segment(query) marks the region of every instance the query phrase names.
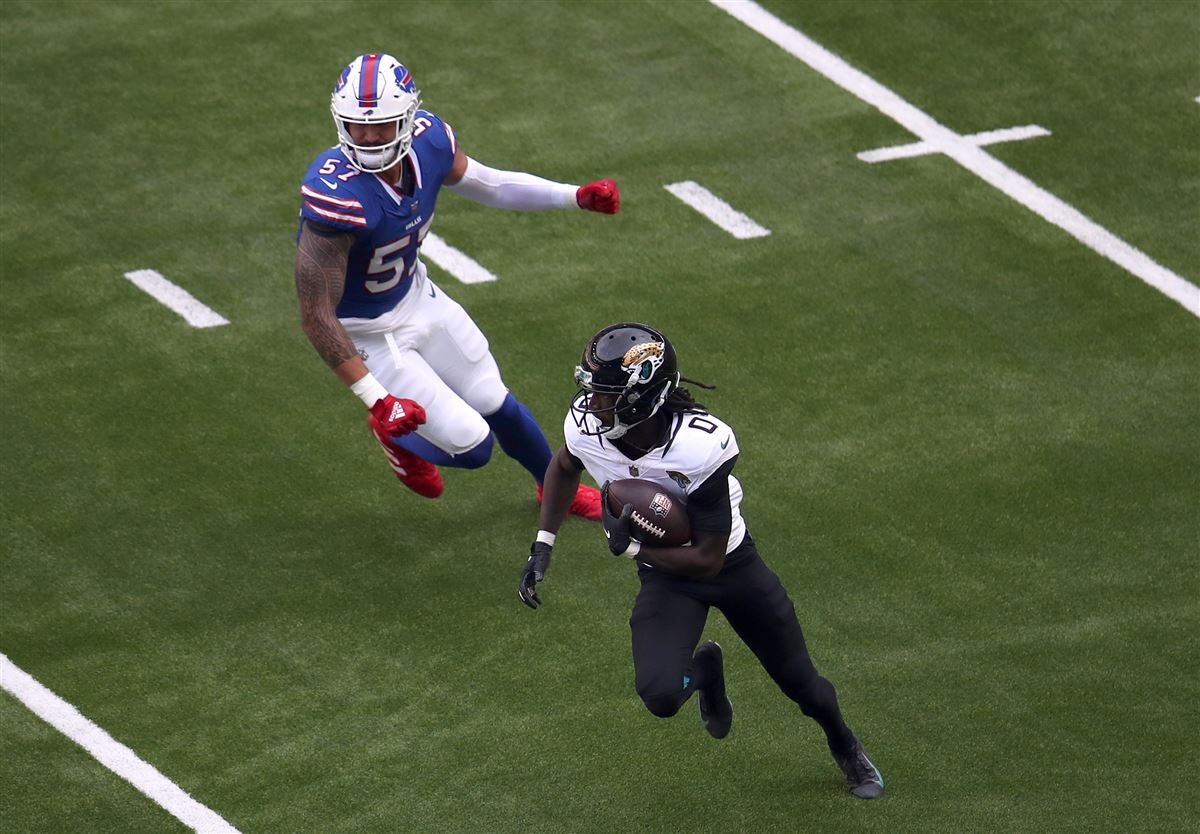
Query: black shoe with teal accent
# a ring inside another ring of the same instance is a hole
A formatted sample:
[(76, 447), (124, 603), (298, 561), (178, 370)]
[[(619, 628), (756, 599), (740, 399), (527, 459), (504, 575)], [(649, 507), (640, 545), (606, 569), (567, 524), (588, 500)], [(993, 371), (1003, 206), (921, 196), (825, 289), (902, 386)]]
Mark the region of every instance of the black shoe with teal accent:
[(723, 654), (720, 645), (714, 641), (707, 641), (698, 648), (694, 656), (693, 670), (697, 680), (703, 682), (703, 686), (698, 686), (699, 713), (706, 730), (714, 739), (722, 739), (729, 733), (733, 718), (733, 707), (726, 693), (723, 669)]
[(864, 799), (878, 798), (884, 791), (884, 780), (882, 774), (870, 759), (861, 742), (855, 737), (854, 746), (850, 752), (844, 755), (834, 755), (835, 760), (845, 775), (848, 789), (853, 796)]

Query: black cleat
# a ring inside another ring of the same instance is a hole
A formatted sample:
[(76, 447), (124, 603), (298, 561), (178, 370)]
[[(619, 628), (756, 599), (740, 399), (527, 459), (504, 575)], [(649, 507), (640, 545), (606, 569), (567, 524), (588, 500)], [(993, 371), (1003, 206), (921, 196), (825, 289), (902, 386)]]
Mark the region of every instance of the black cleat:
[(706, 685), (698, 690), (699, 714), (707, 731), (714, 739), (722, 739), (729, 733), (733, 718), (733, 707), (726, 693), (723, 669), (723, 654), (719, 644), (710, 640), (701, 645), (695, 653), (693, 670), (697, 679), (705, 681)]
[(878, 798), (884, 791), (884, 780), (882, 774), (869, 758), (861, 742), (855, 737), (854, 746), (850, 753), (843, 756), (834, 755), (835, 760), (845, 775), (849, 792), (856, 797), (864, 799)]

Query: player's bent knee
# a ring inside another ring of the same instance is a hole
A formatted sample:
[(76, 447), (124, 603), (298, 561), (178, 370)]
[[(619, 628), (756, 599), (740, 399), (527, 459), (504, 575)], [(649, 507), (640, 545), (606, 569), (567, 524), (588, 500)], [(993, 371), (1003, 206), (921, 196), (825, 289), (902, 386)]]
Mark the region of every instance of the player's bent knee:
[(491, 454), (492, 434), (491, 428), (481, 415), (468, 408), (459, 408), (450, 418), (439, 420), (427, 437), (432, 442), (445, 452), (456, 457), (463, 456), (473, 461), (481, 457), (478, 467), (486, 463)]
[(470, 387), (463, 395), (463, 399), (482, 415), (491, 416), (502, 408), (510, 392), (499, 377), (480, 380)]
[(455, 462), (460, 468), (473, 469), (483, 467), (491, 458), (493, 447), (493, 435), (489, 432), (485, 439), (472, 448), (463, 453), (455, 455)]
[(650, 713), (660, 718), (669, 718), (677, 714), (684, 702), (682, 690), (665, 691), (661, 689), (648, 687), (637, 691), (639, 696)]

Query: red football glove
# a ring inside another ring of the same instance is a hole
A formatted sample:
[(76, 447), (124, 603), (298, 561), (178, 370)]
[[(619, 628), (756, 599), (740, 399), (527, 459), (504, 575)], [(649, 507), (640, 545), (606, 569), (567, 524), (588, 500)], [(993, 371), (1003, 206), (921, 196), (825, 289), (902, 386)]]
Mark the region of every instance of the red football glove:
[(375, 402), (369, 411), (387, 435), (401, 435), (408, 434), (427, 421), (424, 408), (413, 400), (397, 398), (389, 394)]
[(583, 185), (577, 190), (576, 199), (580, 208), (601, 213), (614, 214), (618, 212), (620, 203), (620, 197), (617, 184), (612, 179), (605, 179)]

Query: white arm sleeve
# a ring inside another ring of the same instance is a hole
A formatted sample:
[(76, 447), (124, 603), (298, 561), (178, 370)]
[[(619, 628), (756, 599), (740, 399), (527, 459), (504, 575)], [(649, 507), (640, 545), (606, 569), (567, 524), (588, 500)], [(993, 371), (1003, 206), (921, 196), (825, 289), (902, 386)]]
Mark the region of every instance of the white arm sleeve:
[(445, 186), (450, 190), (467, 198), (490, 207), (526, 211), (535, 211), (564, 208), (579, 208), (576, 199), (577, 186), (554, 182), (526, 173), (493, 169), (467, 156), (467, 167), (461, 180), (457, 184)]

